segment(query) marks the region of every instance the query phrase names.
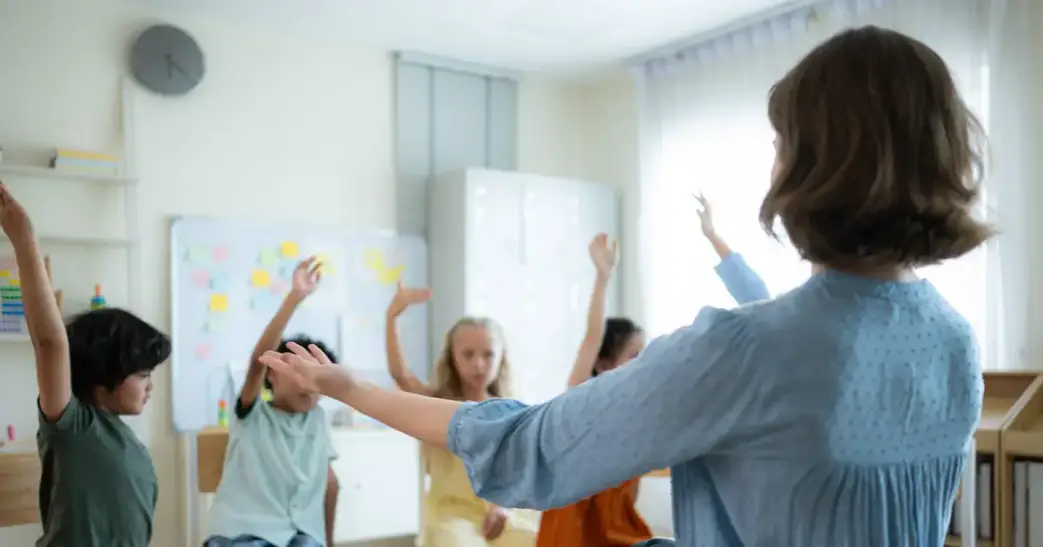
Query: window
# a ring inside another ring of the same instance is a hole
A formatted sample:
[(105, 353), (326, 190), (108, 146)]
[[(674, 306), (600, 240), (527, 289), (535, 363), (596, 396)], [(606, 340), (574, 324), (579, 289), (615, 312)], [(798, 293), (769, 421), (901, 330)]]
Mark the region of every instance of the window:
[[(690, 322), (702, 305), (732, 307), (734, 303), (712, 269), (718, 260), (700, 234), (692, 192), (703, 191), (713, 203), (718, 232), (761, 275), (774, 295), (800, 285), (810, 274), (810, 265), (801, 261), (793, 249), (766, 236), (757, 222), (759, 207), (768, 185), (774, 157), (773, 132), (766, 115), (766, 97), (771, 85), (816, 44), (844, 26), (871, 24), (894, 28), (928, 43), (946, 59), (967, 102), (987, 126), (989, 73), (985, 47), (987, 32), (975, 0), (919, 0), (915, 2), (849, 3), (847, 13), (818, 14), (809, 7), (698, 46), (679, 55), (647, 65), (642, 78), (642, 235), (643, 259), (642, 295), (649, 332), (657, 336)], [(973, 325), (983, 346), (986, 334), (986, 254), (985, 249), (921, 272)]]

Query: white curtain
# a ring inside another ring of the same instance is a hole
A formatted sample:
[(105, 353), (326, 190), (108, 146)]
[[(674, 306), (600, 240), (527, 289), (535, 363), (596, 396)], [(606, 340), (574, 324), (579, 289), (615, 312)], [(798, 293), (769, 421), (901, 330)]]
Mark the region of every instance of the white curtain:
[[(808, 278), (810, 267), (792, 249), (765, 236), (757, 221), (757, 211), (769, 183), (774, 135), (765, 113), (769, 88), (810, 49), (844, 27), (872, 24), (901, 31), (930, 45), (946, 60), (966, 100), (992, 133), (1004, 134), (993, 146), (1018, 137), (1007, 137), (1019, 116), (1013, 92), (997, 94), (994, 90), (998, 76), (1015, 89), (1020, 66), (993, 66), (1000, 45), (1016, 50), (1028, 63), (1032, 46), (1009, 35), (1033, 0), (842, 0), (798, 9), (681, 52), (669, 58), (651, 61), (639, 69), (642, 159), (640, 228), (642, 274), (639, 282), (645, 322), (655, 335), (689, 322), (701, 305), (735, 305), (711, 269), (717, 259), (701, 240), (692, 192), (704, 192), (714, 204), (717, 230), (759, 272), (775, 295), (798, 285)], [(996, 157), (995, 168), (1005, 167), (1003, 180), (986, 182), (987, 217), (1003, 219), (1004, 237), (973, 254), (921, 271), (970, 320), (978, 335), (986, 368), (1021, 368), (1028, 323), (1028, 240), (1027, 214), (1015, 214), (1030, 201), (1010, 188), (1023, 188), (1030, 181), (1023, 157)], [(1001, 29), (1008, 36), (1002, 41), (992, 39)]]

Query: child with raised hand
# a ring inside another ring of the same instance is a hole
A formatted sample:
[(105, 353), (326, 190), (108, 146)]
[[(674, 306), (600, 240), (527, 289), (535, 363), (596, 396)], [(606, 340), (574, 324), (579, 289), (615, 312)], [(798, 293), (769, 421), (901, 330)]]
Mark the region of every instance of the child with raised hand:
[(778, 297), (729, 310), (707, 307), (689, 325), (654, 340), (628, 365), (535, 406), (499, 398), (472, 404), (390, 391), (362, 380), (347, 367), (329, 366), (318, 350), (266, 355), (263, 361), (301, 385), (321, 391), (390, 426), (432, 444), (444, 445), (463, 460), (477, 495), (506, 506), (548, 508), (571, 503), (650, 470), (671, 466), (673, 512), (678, 546), (792, 545), (801, 547), (942, 545), (948, 527), (952, 503), (981, 411), (984, 388), (976, 341), (971, 326), (916, 269), (966, 255), (986, 242), (995, 231), (977, 216), (983, 174), (984, 130), (963, 101), (945, 61), (926, 44), (895, 31), (869, 26), (844, 30), (814, 48), (776, 83), (767, 99), (767, 118), (776, 133), (776, 164), (758, 216), (766, 233), (783, 226), (791, 246), (817, 270), (804, 284)]
[[(399, 340), (397, 318), (410, 306), (425, 302), (431, 298), (431, 289), (406, 287), (400, 283), (387, 311), (386, 336), (388, 366), (390, 374), (400, 389), (411, 393), (457, 401), (481, 401), (496, 397), (509, 396), (509, 380), (510, 366), (506, 356), (502, 328), (490, 318), (461, 318), (446, 334), (444, 349), (435, 364), (435, 384), (425, 384), (409, 370)], [(535, 541), (536, 524), (533, 516), (523, 511), (508, 510), (489, 503), (475, 496), (466, 471), (459, 459), (441, 447), (425, 446), (424, 451), (427, 475), (431, 478), (424, 505), (422, 544), (433, 547), (531, 547)]]
[[(329, 462), (337, 456), (330, 439), (325, 412), (317, 405), (319, 396), (316, 392), (300, 389), (276, 371), (270, 371), (258, 360), (267, 350), (286, 351), (289, 343), (315, 347), (330, 355), (330, 350), (320, 342), (304, 337), (282, 340), (283, 332), (299, 305), (316, 289), (321, 277), (316, 257), (311, 257), (298, 264), (293, 273), (291, 290), (261, 336), (251, 355), (249, 367), (235, 406), (235, 417), (229, 429), (229, 439), (222, 477), (207, 518), (208, 538), (204, 547), (327, 547), (332, 545), (333, 516), (336, 503), (337, 482)], [(272, 399), (267, 403), (260, 396), (263, 387), (271, 389)]]
[(141, 414), (152, 391), (151, 371), (170, 356), (171, 344), (165, 335), (127, 311), (113, 308), (83, 313), (64, 326), (28, 213), (4, 185), (0, 182), (0, 225), (12, 244), (19, 271), (25, 317), (35, 357), (38, 387), (39, 425), (37, 440), (42, 469), (39, 488), (42, 535), (36, 547), (142, 547), (150, 543), (158, 491), (156, 474), (148, 451), (120, 416)]
[(699, 205), (698, 214), (702, 233), (713, 248), (720, 260), (715, 270), (729, 292), (739, 305), (770, 298), (770, 294), (764, 282), (753, 269), (749, 267), (741, 255), (733, 251), (723, 238), (718, 234), (713, 221), (713, 210), (710, 202), (701, 193), (694, 196)]
[[(545, 511), (541, 518), (537, 547), (628, 547), (652, 537), (651, 531), (635, 507), (640, 477), (635, 477), (571, 505)], [(572, 388), (603, 372), (610, 371), (635, 358), (644, 346), (644, 334), (631, 319), (621, 317), (605, 318), (606, 291), (618, 259), (618, 242), (609, 240), (607, 234), (598, 234), (591, 242), (588, 249), (596, 274), (587, 316), (587, 330), (568, 380), (568, 387)]]

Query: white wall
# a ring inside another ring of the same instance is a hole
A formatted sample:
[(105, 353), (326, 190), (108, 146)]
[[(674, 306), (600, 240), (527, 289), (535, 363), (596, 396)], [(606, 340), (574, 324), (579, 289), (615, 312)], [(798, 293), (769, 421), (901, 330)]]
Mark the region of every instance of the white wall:
[[(264, 218), (360, 228), (393, 228), (394, 220), (392, 142), (392, 65), (386, 53), (275, 34), (269, 31), (142, 12), (115, 0), (84, 2), (36, 0), (0, 4), (0, 143), (22, 142), (108, 150), (119, 146), (118, 90), (129, 40), (146, 24), (162, 19), (188, 28), (206, 48), (209, 74), (199, 89), (183, 99), (163, 99), (140, 92), (136, 109), (142, 256), (142, 316), (163, 329), (169, 329), (168, 222), (174, 214)], [(520, 169), (576, 177), (583, 174), (577, 117), (570, 90), (538, 78), (521, 86)], [(186, 544), (180, 446), (172, 432), (168, 367), (158, 370), (153, 398), (145, 414), (131, 422), (153, 455), (161, 484), (154, 545), (162, 547)], [(24, 199), (41, 231), (71, 233), (115, 228), (121, 205), (98, 189), (82, 192), (67, 186), (31, 188), (26, 182), (11, 186)], [(0, 424), (14, 423), (23, 438), (35, 431), (33, 367), (28, 347), (1, 346), (0, 355)], [(104, 284), (112, 305), (125, 301), (117, 255), (56, 257), (56, 282), (76, 300), (85, 303), (95, 282)], [(20, 547), (34, 542), (38, 527), (27, 526), (0, 530), (0, 544)]]

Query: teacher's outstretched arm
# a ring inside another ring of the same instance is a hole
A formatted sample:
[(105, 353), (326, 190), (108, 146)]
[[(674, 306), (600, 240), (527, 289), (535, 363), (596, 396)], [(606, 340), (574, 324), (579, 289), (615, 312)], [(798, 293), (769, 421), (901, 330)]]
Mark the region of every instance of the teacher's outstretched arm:
[(743, 313), (709, 308), (703, 310), (693, 324), (653, 341), (634, 362), (571, 389), (544, 404), (531, 406), (509, 399), (493, 399), (478, 403), (462, 403), (380, 388), (357, 378), (349, 368), (333, 364), (316, 348), (291, 347), (293, 354), (266, 353), (262, 361), (296, 380), (302, 388), (315, 390), (341, 401), (388, 426), (426, 442), (446, 446), (463, 460), (476, 495), (503, 507), (544, 509), (569, 504), (649, 471), (681, 463), (723, 447), (737, 436), (748, 436), (756, 425), (762, 399), (757, 393), (758, 378), (748, 356), (757, 351), (757, 338)]

